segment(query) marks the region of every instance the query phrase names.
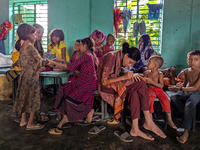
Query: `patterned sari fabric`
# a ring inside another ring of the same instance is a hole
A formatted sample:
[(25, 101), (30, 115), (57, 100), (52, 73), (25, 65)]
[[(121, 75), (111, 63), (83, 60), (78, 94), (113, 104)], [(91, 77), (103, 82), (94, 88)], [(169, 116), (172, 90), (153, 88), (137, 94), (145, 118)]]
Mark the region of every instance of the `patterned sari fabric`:
[(119, 119), (120, 118), (120, 114), (122, 111), (124, 107), (124, 103), (126, 95), (126, 87), (135, 82), (131, 80), (127, 80), (119, 82), (118, 82), (111, 84), (109, 83), (109, 79), (119, 77), (121, 72), (121, 68), (122, 52), (120, 51), (113, 51), (115, 52), (110, 52), (105, 55), (104, 56), (100, 62), (99, 64), (98, 71), (98, 90), (102, 98), (103, 99), (114, 108), (114, 115), (115, 119)]
[(44, 67), (47, 63), (47, 62), (43, 60), (38, 52), (33, 46), (29, 46), (27, 49), (21, 50), (20, 51), (19, 59), (17, 60), (15, 64), (19, 67), (21, 68), (21, 72), (19, 78), (18, 86), (15, 103), (14, 104), (14, 109), (13, 107), (14, 112), (16, 112), (20, 114), (24, 112), (32, 112), (36, 111), (40, 109), (40, 89), (39, 76), (40, 72), (46, 67)]
[(93, 106), (94, 98), (94, 93), (97, 87), (97, 79), (96, 75), (95, 64), (93, 59), (93, 55), (91, 53), (87, 53), (82, 55), (79, 59), (74, 62), (70, 63), (67, 64), (68, 69), (72, 72), (80, 68), (80, 74), (77, 78), (77, 79), (71, 82), (67, 83), (66, 83), (62, 86), (60, 86), (57, 92), (57, 95), (55, 105), (55, 109), (63, 115), (67, 115), (69, 121), (72, 122), (80, 120), (87, 116), (88, 112), (89, 113)]

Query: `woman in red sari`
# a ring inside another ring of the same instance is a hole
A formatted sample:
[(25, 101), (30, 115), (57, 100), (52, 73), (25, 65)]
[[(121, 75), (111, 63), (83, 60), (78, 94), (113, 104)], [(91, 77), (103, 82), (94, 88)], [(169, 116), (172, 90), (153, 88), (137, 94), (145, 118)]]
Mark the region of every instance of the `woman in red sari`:
[(152, 119), (149, 112), (149, 104), (148, 93), (147, 88), (145, 83), (138, 74), (135, 74), (131, 71), (127, 70), (127, 68), (133, 66), (140, 58), (140, 53), (138, 49), (134, 47), (129, 47), (128, 43), (123, 43), (123, 51), (116, 51), (107, 53), (102, 59), (99, 64), (98, 69), (98, 90), (102, 98), (103, 99), (114, 108), (114, 116), (115, 120), (113, 121), (118, 121), (119, 118), (124, 106), (125, 97), (128, 95), (128, 103), (131, 111), (132, 127), (130, 133), (131, 136), (139, 136), (146, 139), (151, 140), (155, 139), (151, 136), (146, 134), (139, 129), (138, 124), (138, 120), (140, 117), (140, 109), (143, 111), (145, 118), (144, 128), (153, 132), (164, 139), (166, 136), (155, 124)]

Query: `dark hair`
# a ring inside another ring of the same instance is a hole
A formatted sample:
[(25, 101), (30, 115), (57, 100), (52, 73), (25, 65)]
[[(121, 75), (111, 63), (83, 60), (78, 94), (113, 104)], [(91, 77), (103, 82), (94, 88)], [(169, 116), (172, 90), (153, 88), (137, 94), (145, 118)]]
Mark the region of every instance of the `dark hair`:
[(44, 30), (43, 26), (42, 26), (39, 24), (36, 23), (32, 25), (37, 29), (38, 28), (40, 28)]
[(187, 55), (189, 56), (192, 55), (196, 55), (200, 56), (200, 50), (193, 50), (189, 52), (188, 53)]
[(158, 55), (154, 55), (150, 57), (149, 60), (152, 59), (153, 59), (153, 61), (158, 65), (158, 69), (159, 68), (163, 65), (164, 61), (162, 57)]
[(140, 52), (138, 48), (134, 47), (129, 47), (129, 45), (126, 41), (124, 44), (123, 42), (123, 46), (122, 44), (123, 48), (122, 53), (125, 54), (129, 53), (128, 54), (128, 57), (136, 61), (140, 60), (141, 58)]
[(25, 24), (22, 24), (19, 26), (17, 30), (17, 34), (19, 38), (15, 45), (16, 50), (19, 51), (20, 51), (21, 47), (21, 40), (25, 40), (24, 41), (28, 39), (29, 39), (29, 35), (35, 33), (36, 29), (36, 28), (28, 24), (24, 23)]
[(89, 49), (91, 53), (93, 56), (95, 64), (95, 69), (97, 69), (98, 64), (96, 56), (94, 52), (94, 44), (95, 46), (94, 41), (92, 38), (88, 37), (80, 40), (83, 44), (84, 46), (86, 44), (88, 49)]
[(79, 43), (82, 41), (79, 39), (77, 40), (75, 41)]
[(64, 40), (64, 34), (62, 30), (60, 29), (54, 29), (52, 30), (51, 30), (49, 34), (49, 38), (51, 42), (51, 47), (53, 48), (54, 43), (52, 39), (53, 36), (59, 37), (60, 40), (59, 39), (58, 45), (59, 47), (60, 41), (65, 41)]
[(110, 34), (107, 35), (107, 40), (110, 36), (111, 37), (115, 40), (115, 36), (114, 35), (110, 33)]

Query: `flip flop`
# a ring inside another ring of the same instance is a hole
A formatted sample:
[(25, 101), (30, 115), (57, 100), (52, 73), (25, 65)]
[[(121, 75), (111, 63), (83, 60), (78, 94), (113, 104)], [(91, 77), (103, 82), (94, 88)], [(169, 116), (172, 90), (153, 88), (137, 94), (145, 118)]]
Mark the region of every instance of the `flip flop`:
[(129, 133), (127, 132), (121, 133), (123, 132), (117, 131), (115, 131), (114, 134), (115, 135), (120, 138), (120, 140), (124, 141), (125, 142), (133, 142), (133, 140)]
[(59, 128), (52, 128), (48, 130), (48, 133), (54, 135), (59, 135), (63, 134), (63, 130), (62, 130)]
[(88, 133), (91, 134), (97, 134), (104, 130), (105, 129), (107, 128), (104, 126), (95, 126), (89, 130)]
[(108, 120), (107, 123), (108, 124), (112, 125), (116, 125), (120, 123), (120, 121), (119, 120), (111, 119), (112, 120)]
[(73, 126), (69, 123), (67, 123), (61, 126), (63, 127), (60, 129), (65, 129), (70, 128)]
[(36, 125), (30, 128), (26, 128), (26, 130), (39, 130), (45, 127), (43, 126), (45, 125), (37, 124)]
[(96, 121), (88, 122), (89, 121), (85, 121), (83, 122), (78, 122), (78, 125), (85, 126), (86, 126), (96, 123)]

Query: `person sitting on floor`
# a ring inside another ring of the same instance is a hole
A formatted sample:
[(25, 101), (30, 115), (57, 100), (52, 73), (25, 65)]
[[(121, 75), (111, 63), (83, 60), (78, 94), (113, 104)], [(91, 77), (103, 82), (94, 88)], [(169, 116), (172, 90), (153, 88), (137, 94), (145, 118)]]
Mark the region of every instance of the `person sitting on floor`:
[(50, 60), (49, 59), (50, 64), (57, 65), (55, 66), (60, 67), (66, 70), (67, 69), (73, 72), (79, 68), (80, 68), (80, 74), (77, 79), (71, 82), (66, 83), (62, 86), (60, 86), (57, 92), (57, 95), (55, 105), (55, 109), (64, 116), (56, 128), (51, 129), (50, 128), (48, 132), (51, 134), (61, 134), (63, 133), (61, 129), (63, 125), (69, 122), (75, 122), (81, 120), (86, 117), (85, 123), (91, 123), (94, 111), (93, 107), (94, 97), (94, 93), (97, 87), (97, 78), (96, 73), (95, 66), (97, 66), (97, 62), (94, 52), (93, 54), (94, 48), (94, 42), (91, 38), (87, 38), (81, 39), (80, 46), (80, 51), (82, 52), (82, 56), (77, 60), (75, 62), (69, 63), (63, 63), (63, 64)]
[(185, 79), (183, 84), (179, 85), (171, 86), (170, 85), (169, 90), (174, 91), (178, 92), (177, 93), (171, 96), (171, 100), (175, 105), (177, 109), (180, 113), (184, 113), (184, 126), (185, 130), (182, 136), (178, 137), (177, 138), (178, 142), (183, 143), (184, 143), (187, 141), (189, 134), (189, 132), (192, 126), (193, 118), (193, 113), (196, 108), (196, 106), (200, 101), (200, 51), (198, 50), (192, 50), (194, 51), (190, 51), (187, 55), (187, 62), (189, 66), (189, 68), (185, 69), (184, 72)]
[(147, 64), (147, 69), (144, 74), (145, 78), (144, 78), (148, 86), (149, 103), (150, 109), (150, 113), (153, 113), (154, 111), (153, 106), (154, 108), (154, 101), (157, 96), (163, 109), (166, 113), (167, 117), (167, 124), (171, 127), (175, 129), (177, 129), (176, 125), (173, 123), (171, 114), (170, 101), (167, 96), (163, 89), (162, 89), (164, 84), (163, 79), (163, 73), (158, 70), (163, 64), (163, 58), (157, 55), (153, 55), (155, 56), (151, 56)]

